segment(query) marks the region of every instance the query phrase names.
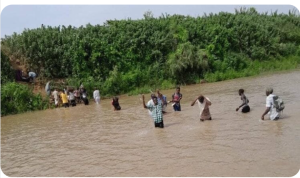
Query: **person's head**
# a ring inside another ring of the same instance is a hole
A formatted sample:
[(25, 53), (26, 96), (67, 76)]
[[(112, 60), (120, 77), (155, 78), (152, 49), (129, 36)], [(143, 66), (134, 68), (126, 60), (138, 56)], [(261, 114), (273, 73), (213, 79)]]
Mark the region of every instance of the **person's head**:
[(273, 93), (273, 88), (269, 87), (266, 89), (266, 96), (267, 96)]
[(159, 96), (160, 92), (158, 88), (156, 91)]
[(153, 93), (152, 93), (150, 97), (151, 97), (152, 100), (153, 98), (157, 96)]
[(242, 95), (244, 93), (244, 89), (239, 89), (238, 93), (240, 94), (238, 95)]
[(115, 97), (114, 95), (113, 100), (117, 102), (118, 101), (118, 97), (116, 95)]
[(180, 91), (180, 87), (176, 87), (176, 93), (179, 93)]
[(201, 104), (204, 102), (204, 97), (202, 96), (201, 95), (198, 99)]
[(158, 104), (157, 97), (155, 95), (152, 99), (154, 104), (157, 105)]

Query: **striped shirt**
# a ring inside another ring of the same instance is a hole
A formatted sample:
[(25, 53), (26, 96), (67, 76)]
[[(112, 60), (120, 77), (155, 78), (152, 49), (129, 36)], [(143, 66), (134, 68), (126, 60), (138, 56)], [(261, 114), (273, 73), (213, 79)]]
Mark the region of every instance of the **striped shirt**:
[(160, 104), (159, 102), (156, 106), (155, 104), (150, 102), (150, 103), (147, 104), (147, 109), (149, 109), (151, 111), (152, 115), (152, 117), (155, 123), (159, 123), (163, 121), (162, 106), (161, 102)]

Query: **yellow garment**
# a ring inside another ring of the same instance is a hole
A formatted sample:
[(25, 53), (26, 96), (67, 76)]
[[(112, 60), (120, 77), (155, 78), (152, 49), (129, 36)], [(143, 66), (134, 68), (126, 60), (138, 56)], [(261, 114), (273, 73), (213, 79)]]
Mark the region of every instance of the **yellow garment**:
[(64, 103), (68, 103), (68, 99), (66, 94), (62, 93), (60, 94), (62, 95), (60, 95), (62, 99), (63, 104)]

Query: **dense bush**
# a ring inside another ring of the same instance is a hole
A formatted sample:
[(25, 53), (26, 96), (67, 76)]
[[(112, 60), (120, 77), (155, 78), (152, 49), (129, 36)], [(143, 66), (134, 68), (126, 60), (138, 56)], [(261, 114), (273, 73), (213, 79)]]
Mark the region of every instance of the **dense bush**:
[(9, 59), (2, 51), (1, 54), (1, 84), (3, 85), (4, 83), (13, 81), (14, 79), (15, 74), (13, 69), (9, 61)]
[(14, 114), (29, 111), (39, 110), (47, 108), (49, 104), (47, 100), (42, 98), (41, 94), (34, 95), (31, 90), (28, 86), (12, 82), (9, 82), (4, 85), (1, 85), (1, 116), (3, 116), (9, 114)]
[[(164, 14), (155, 19), (151, 12), (145, 12), (144, 19), (136, 20), (109, 20), (102, 25), (88, 25), (79, 27), (65, 26), (52, 27), (43, 25), (36, 29), (26, 29), (20, 34), (15, 33), (2, 39), (1, 45), (6, 47), (6, 54), (17, 58), (21, 58), (30, 69), (37, 72), (41, 77), (52, 78), (68, 78), (68, 85), (78, 86), (81, 82), (87, 87), (90, 94), (95, 86), (101, 89), (102, 95), (112, 95), (131, 92), (143, 91), (147, 88), (164, 88), (175, 85), (196, 83), (207, 76), (214, 76), (212, 81), (216, 81), (239, 76), (250, 75), (250, 71), (242, 75), (237, 74), (251, 67), (251, 63), (258, 61), (262, 62), (289, 56), (300, 56), (300, 21), (299, 14), (292, 12), (288, 14), (269, 13), (259, 13), (253, 8), (242, 8), (233, 13), (223, 12), (196, 17)], [(8, 71), (9, 65), (3, 65), (1, 71)], [(224, 73), (232, 73), (225, 76)], [(2, 75), (4, 80), (6, 75)]]

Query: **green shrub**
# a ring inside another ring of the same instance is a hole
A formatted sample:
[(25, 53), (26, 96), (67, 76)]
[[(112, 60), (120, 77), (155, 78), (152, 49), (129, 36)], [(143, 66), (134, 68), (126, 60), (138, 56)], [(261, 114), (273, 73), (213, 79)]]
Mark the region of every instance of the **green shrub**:
[(27, 111), (31, 111), (45, 109), (49, 106), (49, 103), (47, 99), (43, 99), (41, 95), (40, 94), (34, 95), (31, 90), (28, 86), (12, 82), (10, 82), (1, 86), (1, 115), (3, 116), (9, 114), (13, 114), (22, 113)]

